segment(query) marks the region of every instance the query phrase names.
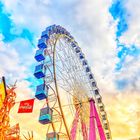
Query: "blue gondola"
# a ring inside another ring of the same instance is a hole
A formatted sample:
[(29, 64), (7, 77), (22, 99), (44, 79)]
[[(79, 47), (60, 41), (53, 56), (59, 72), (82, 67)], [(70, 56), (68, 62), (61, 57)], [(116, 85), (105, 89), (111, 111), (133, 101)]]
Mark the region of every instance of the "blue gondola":
[(57, 27), (59, 31), (60, 34), (62, 34), (63, 30), (61, 26), (59, 24)]
[(67, 35), (67, 32), (65, 28), (63, 28), (63, 32), (65, 32), (63, 34)]
[(81, 52), (81, 48), (80, 47), (76, 47), (75, 49), (76, 53), (80, 53)]
[(95, 91), (96, 96), (97, 95), (99, 95), (99, 92), (97, 88)]
[(94, 82), (91, 83), (92, 87), (96, 87), (96, 83)]
[(52, 27), (53, 25), (49, 26), (46, 28), (46, 31), (51, 31), (52, 29)]
[(82, 53), (80, 53), (79, 56), (80, 59), (84, 59), (84, 54)]
[(48, 96), (48, 88), (44, 83), (42, 84), (37, 86), (36, 90), (35, 97), (40, 100), (46, 99)]
[(72, 35), (71, 34), (68, 36), (72, 39), (74, 39)]
[(49, 38), (49, 32), (50, 31), (46, 30), (42, 32), (41, 37), (42, 38), (50, 39)]
[(86, 66), (87, 64), (87, 60), (83, 60), (82, 63), (83, 66)]
[[(53, 34), (57, 27), (55, 24), (53, 25), (52, 25), (46, 28), (46, 32), (47, 36), (46, 37), (48, 36), (49, 38), (49, 35)], [(44, 31), (44, 33), (45, 33), (45, 32)]]
[(34, 76), (38, 79), (45, 77), (44, 71), (45, 71), (44, 65), (42, 64), (41, 64), (35, 67), (35, 69)]
[(60, 34), (61, 33), (59, 28), (56, 29), (56, 34)]
[(62, 28), (61, 30), (61, 34), (65, 34), (65, 32)]
[(93, 74), (89, 74), (89, 79), (92, 80), (93, 78)]
[(52, 32), (55, 33), (56, 33), (57, 29), (57, 27), (54, 23), (54, 25), (52, 25)]
[(56, 27), (55, 23), (54, 25), (51, 26), (51, 30), (54, 31), (55, 31)]
[(55, 132), (50, 132), (52, 133), (47, 133), (46, 136), (46, 140), (59, 140), (59, 135)]
[(49, 30), (49, 35), (52, 35), (54, 33), (53, 26), (51, 26), (51, 28)]
[(87, 73), (90, 72), (90, 69), (87, 65), (86, 70)]
[(77, 46), (76, 45), (73, 41), (71, 44), (71, 45), (73, 48)]
[(38, 40), (38, 48), (47, 48), (47, 39), (46, 38), (42, 38)]
[(97, 102), (100, 103), (102, 103), (102, 101), (101, 97), (99, 98), (97, 98)]
[(65, 31), (65, 34), (68, 36), (71, 34), (67, 31)]
[(72, 40), (68, 37), (65, 37), (66, 41), (70, 42)]
[(38, 49), (40, 50), (36, 50), (35, 59), (39, 62), (45, 59), (44, 53), (44, 49)]
[(42, 124), (46, 124), (51, 123), (52, 119), (52, 109), (48, 107), (44, 107), (46, 108), (42, 108), (40, 111), (40, 113), (39, 122)]

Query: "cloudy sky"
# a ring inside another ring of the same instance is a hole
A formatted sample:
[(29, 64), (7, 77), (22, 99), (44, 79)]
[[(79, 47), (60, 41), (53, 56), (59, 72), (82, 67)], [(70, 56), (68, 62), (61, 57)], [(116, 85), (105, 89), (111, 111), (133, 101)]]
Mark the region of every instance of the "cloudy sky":
[[(73, 35), (81, 47), (87, 58), (94, 74), (102, 95), (107, 110), (112, 132), (112, 136), (114, 140), (125, 140), (140, 137), (140, 85), (139, 87), (140, 79), (140, 7), (140, 0), (104, 0), (102, 1), (96, 0), (25, 0), (0, 0), (0, 59), (1, 57), (0, 66), (0, 76), (4, 75), (6, 78), (8, 83), (11, 84), (16, 80), (18, 80), (17, 85), (17, 101), (24, 99), (33, 98), (35, 87), (33, 73), (35, 64), (34, 55), (36, 48), (37, 41), (42, 31), (49, 25), (56, 24), (63, 26)], [(14, 121), (19, 121), (22, 130), (31, 130), (33, 122), (28, 125), (23, 124), (22, 119), (31, 120), (28, 115), (23, 115), (21, 120), (21, 116), (15, 115), (16, 116), (11, 115)], [(42, 137), (37, 132), (37, 130), (34, 130), (37, 137)], [(12, 112), (16, 112), (17, 107), (15, 107)], [(39, 116), (34, 114), (35, 118)], [(38, 106), (35, 110), (39, 110)], [(42, 128), (39, 124), (38, 128)]]

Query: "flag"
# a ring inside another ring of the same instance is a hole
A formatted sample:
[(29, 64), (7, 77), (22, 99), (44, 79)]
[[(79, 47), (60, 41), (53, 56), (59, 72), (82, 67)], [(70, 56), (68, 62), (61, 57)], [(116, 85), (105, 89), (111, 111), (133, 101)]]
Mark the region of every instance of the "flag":
[(31, 99), (27, 100), (21, 101), (19, 106), (18, 113), (31, 113), (33, 111), (34, 99)]
[(0, 110), (2, 106), (5, 98), (6, 96), (5, 87), (3, 79), (0, 84)]

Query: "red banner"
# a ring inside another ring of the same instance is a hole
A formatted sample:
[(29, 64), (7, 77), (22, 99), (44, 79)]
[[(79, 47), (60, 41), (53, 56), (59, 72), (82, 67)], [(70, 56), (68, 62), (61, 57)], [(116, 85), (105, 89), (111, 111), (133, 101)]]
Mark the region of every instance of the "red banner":
[(33, 111), (34, 99), (29, 99), (31, 100), (27, 100), (21, 101), (19, 106), (18, 113), (31, 113)]

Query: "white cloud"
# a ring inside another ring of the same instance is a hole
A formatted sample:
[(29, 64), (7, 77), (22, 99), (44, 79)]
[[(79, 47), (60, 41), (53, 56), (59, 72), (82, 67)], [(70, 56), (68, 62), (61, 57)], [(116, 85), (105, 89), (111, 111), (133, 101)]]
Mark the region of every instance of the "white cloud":
[(110, 94), (106, 95), (106, 96), (105, 100), (107, 104), (109, 104), (106, 108), (108, 113), (109, 123), (110, 121), (111, 130), (113, 138), (113, 139), (118, 140), (127, 140), (131, 138), (138, 137), (140, 133), (139, 125), (140, 123), (139, 115), (140, 111), (140, 106), (139, 104), (140, 98), (137, 94), (133, 93), (133, 95), (130, 91), (130, 93), (123, 94), (119, 94), (111, 96)]
[[(21, 97), (27, 98), (28, 97), (33, 96), (33, 92), (31, 88), (30, 90), (30, 83), (24, 79), (31, 77), (32, 75), (32, 73), (30, 69), (28, 68), (32, 66), (33, 60), (33, 56), (32, 52), (29, 52), (28, 56), (27, 54), (26, 56), (27, 52), (22, 52), (25, 50), (30, 50), (28, 49), (29, 45), (28, 40), (20, 39), (18, 38), (16, 39), (10, 43), (6, 44), (4, 42), (0, 41), (0, 55), (1, 59), (0, 64), (0, 77), (3, 76), (5, 76), (7, 83), (12, 85), (17, 79), (17, 90), (16, 88), (17, 94), (17, 100)], [(18, 49), (19, 48), (21, 49)]]
[[(18, 52), (18, 49), (17, 49), (12, 46), (16, 45), (15, 41), (20, 42), (18, 45), (19, 48), (23, 49), (22, 51), (26, 50), (22, 46), (23, 40), (22, 39), (22, 43), (20, 39), (18, 39), (14, 41), (12, 43), (6, 44), (3, 43), (2, 47), (0, 47), (0, 51), (1, 61), (0, 65), (1, 69), (3, 69), (4, 70), (6, 75), (9, 76), (11, 75), (13, 78), (24, 79), (24, 78), (26, 74), (25, 74), (28, 70), (26, 66), (28, 65), (28, 61), (23, 61), (29, 58), (26, 57), (32, 57), (33, 57), (31, 53), (31, 56), (30, 55), (26, 55), (26, 51), (21, 57), (22, 52)], [(25, 40), (23, 41), (25, 42), (27, 41)], [(23, 44), (26, 45), (28, 44)], [(24, 56), (25, 55), (27, 56)]]
[(116, 79), (119, 80), (125, 80), (127, 82), (127, 86), (126, 89), (123, 90), (128, 93), (130, 92), (135, 93), (139, 93), (140, 89), (139, 83), (140, 81), (139, 74), (140, 76), (139, 68), (140, 70), (140, 57), (135, 58), (135, 57), (130, 56), (126, 56), (126, 60), (124, 64), (124, 66), (120, 72), (118, 72), (117, 76), (116, 74)]
[[(77, 21), (80, 25), (85, 27), (85, 31), (84, 29), (82, 36), (82, 40), (79, 39), (82, 47), (85, 53), (86, 53), (86, 57), (90, 60), (90, 65), (92, 66), (94, 74), (100, 89), (101, 89), (102, 93), (116, 93), (120, 91), (116, 89), (116, 85), (115, 81), (123, 79), (129, 82), (126, 87), (122, 92), (125, 93), (131, 92), (135, 93), (140, 91), (139, 86), (137, 83), (139, 83), (140, 79), (139, 77), (140, 73), (139, 74), (138, 70), (140, 66), (139, 59), (139, 57), (131, 57), (126, 54), (125, 62), (124, 62), (122, 70), (117, 72), (115, 70), (116, 65), (119, 61), (119, 58), (117, 56), (118, 50), (115, 39), (116, 37), (116, 27), (117, 21), (113, 21), (113, 20), (108, 10), (111, 5), (111, 1), (107, 1), (101, 2), (102, 1), (83, 0), (77, 7), (77, 12), (76, 17), (78, 21)], [(129, 47), (129, 44), (136, 44), (139, 48), (139, 38), (140, 34), (139, 29), (140, 31), (139, 24), (140, 19), (139, 16), (139, 5), (140, 3), (136, 0), (135, 1), (131, 1), (127, 2), (126, 6), (128, 11), (130, 14), (128, 21), (129, 26), (128, 31), (126, 31), (120, 39), (120, 43), (121, 42), (125, 44)], [(136, 12), (134, 12), (135, 7), (136, 8)]]
[(27, 28), (36, 33), (37, 33), (41, 30), (39, 29), (43, 30), (46, 26), (46, 25), (50, 24), (50, 18), (48, 17), (48, 13), (47, 6), (49, 5), (50, 1), (51, 0), (29, 0), (31, 1), (25, 0), (6, 0), (2, 0), (3, 4), (4, 2), (5, 11), (6, 13), (10, 13), (11, 15), (10, 19), (11, 18), (13, 22), (16, 26), (17, 29), (22, 30), (19, 28), (22, 28), (29, 27)]
[[(125, 31), (119, 39), (121, 43), (125, 45), (125, 47), (131, 47), (131, 45), (135, 45), (136, 47), (140, 48), (140, 25), (139, 27), (140, 19), (140, 11), (139, 6), (140, 8), (140, 4), (139, 0), (135, 0), (131, 1), (132, 0), (127, 0), (126, 2), (125, 0), (124, 7), (126, 8), (126, 12), (130, 15), (127, 18), (128, 30)], [(116, 80), (124, 80), (127, 82), (127, 86), (126, 87), (122, 92), (129, 92), (136, 93), (140, 91), (139, 85), (138, 84), (140, 80), (139, 76), (140, 74), (139, 70), (140, 68), (140, 57), (136, 55), (129, 55), (125, 53), (122, 55), (125, 55), (125, 60), (123, 64), (122, 70), (118, 72), (118, 73), (116, 76)], [(137, 53), (139, 52), (134, 52)]]
[(130, 15), (127, 20), (128, 22), (128, 27), (129, 27), (128, 29), (123, 35), (120, 39), (120, 41), (125, 43), (126, 44), (136, 44), (138, 48), (139, 46), (140, 48), (140, 25), (139, 27), (140, 19), (140, 4), (139, 0), (127, 0), (125, 4), (125, 6), (127, 10)]
[(114, 71), (117, 60), (118, 62), (116, 55), (117, 49), (116, 51), (115, 32), (116, 27), (115, 26), (116, 23), (111, 22), (113, 21), (113, 20), (108, 10), (110, 5), (110, 1), (102, 1), (94, 0), (96, 1), (88, 0), (83, 0), (77, 7), (77, 16), (76, 14), (77, 21), (81, 26), (85, 26), (87, 29), (83, 35), (82, 39), (82, 46), (83, 50), (86, 54), (86, 56), (90, 61), (90, 65), (92, 65), (96, 80), (103, 92), (114, 92), (115, 89), (113, 81), (114, 79)]

